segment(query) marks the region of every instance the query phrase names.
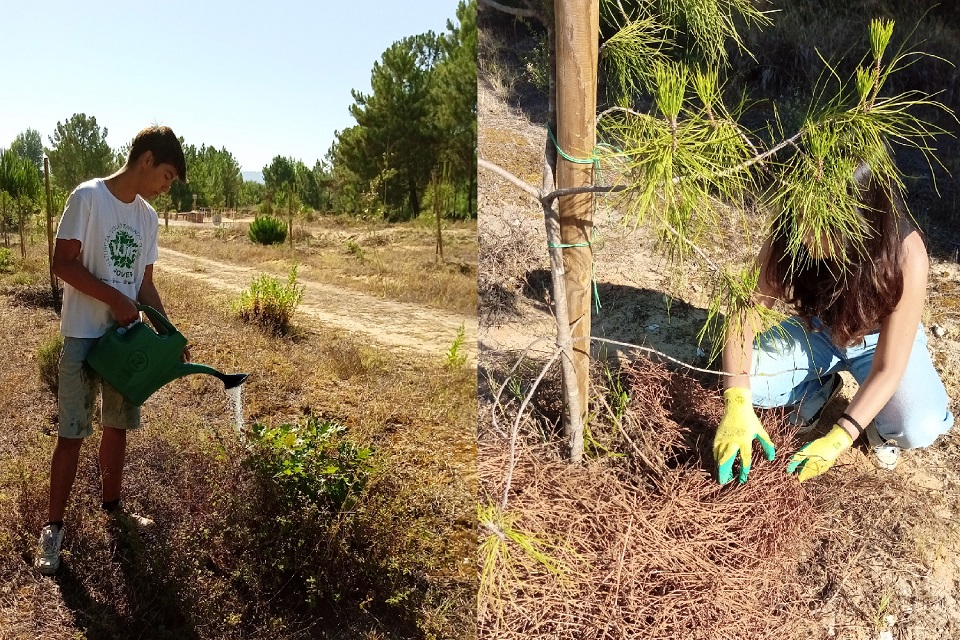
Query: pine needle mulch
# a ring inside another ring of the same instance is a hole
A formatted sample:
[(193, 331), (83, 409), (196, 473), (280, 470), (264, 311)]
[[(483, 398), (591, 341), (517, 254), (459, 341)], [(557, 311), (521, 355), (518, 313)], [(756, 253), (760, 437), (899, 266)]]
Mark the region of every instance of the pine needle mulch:
[(811, 552), (825, 520), (819, 515), (833, 510), (821, 495), (815, 498), (785, 471), (794, 434), (775, 411), (760, 416), (778, 451), (776, 461), (766, 463), (757, 445), (748, 484), (718, 485), (711, 450), (713, 434), (722, 414), (722, 397), (696, 380), (642, 359), (620, 373), (630, 399), (619, 419), (611, 415), (593, 419), (594, 456), (584, 465), (571, 466), (559, 458), (555, 439), (536, 437), (533, 420), (523, 430), (506, 510), (499, 509), (509, 457), (507, 439), (481, 428), (479, 460), (481, 487), (480, 556), (479, 637), (501, 640), (547, 638), (589, 640), (640, 638), (647, 640), (801, 638), (809, 627), (809, 590), (797, 582), (798, 562)]

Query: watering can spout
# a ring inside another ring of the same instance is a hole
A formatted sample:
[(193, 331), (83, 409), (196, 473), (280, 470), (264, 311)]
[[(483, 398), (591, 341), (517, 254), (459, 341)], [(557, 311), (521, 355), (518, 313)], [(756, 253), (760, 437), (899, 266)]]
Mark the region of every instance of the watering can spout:
[(224, 384), (226, 389), (232, 389), (242, 384), (249, 375), (245, 373), (229, 374), (225, 374), (209, 366), (195, 363), (181, 363), (173, 369), (165, 383), (186, 375), (199, 374), (205, 374), (213, 376), (221, 380)]

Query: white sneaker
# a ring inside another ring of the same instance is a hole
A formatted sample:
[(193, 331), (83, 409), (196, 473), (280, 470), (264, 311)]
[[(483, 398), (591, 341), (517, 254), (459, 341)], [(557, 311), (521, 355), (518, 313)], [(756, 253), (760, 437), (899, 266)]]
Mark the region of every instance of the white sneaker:
[(867, 437), (868, 443), (873, 455), (871, 457), (874, 464), (879, 468), (889, 470), (893, 470), (898, 463), (901, 451), (895, 440), (885, 440), (878, 432), (873, 422), (865, 429)]
[(42, 530), (39, 541), (37, 555), (34, 563), (37, 570), (44, 575), (53, 575), (59, 567), (61, 558), (61, 547), (64, 534), (64, 526), (46, 525)]

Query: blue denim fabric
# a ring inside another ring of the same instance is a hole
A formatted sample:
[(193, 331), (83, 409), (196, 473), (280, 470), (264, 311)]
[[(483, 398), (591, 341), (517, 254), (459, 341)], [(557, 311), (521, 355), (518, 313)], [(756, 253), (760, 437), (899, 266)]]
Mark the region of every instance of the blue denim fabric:
[[(751, 382), (754, 405), (762, 408), (793, 407), (802, 421), (809, 421), (825, 403), (831, 390), (831, 375), (841, 371), (849, 371), (859, 384), (863, 383), (871, 369), (879, 332), (869, 333), (861, 344), (848, 348), (840, 348), (832, 342), (828, 328), (815, 332), (807, 331), (801, 319), (791, 318), (758, 336), (755, 342)], [(903, 448), (928, 447), (940, 435), (950, 430), (955, 418), (948, 408), (948, 399), (942, 382), (934, 367), (926, 346), (927, 341), (922, 324), (918, 330), (901, 384), (885, 407), (879, 412), (874, 421), (879, 435)]]

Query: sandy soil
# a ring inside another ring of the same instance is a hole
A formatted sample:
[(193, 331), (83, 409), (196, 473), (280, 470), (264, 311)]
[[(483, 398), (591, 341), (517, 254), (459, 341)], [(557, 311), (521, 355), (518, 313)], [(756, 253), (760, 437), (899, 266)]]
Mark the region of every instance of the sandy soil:
[[(476, 363), (477, 326), (476, 319), (458, 316), (435, 309), (381, 299), (353, 290), (311, 281), (298, 274), (298, 282), (304, 286), (304, 297), (297, 311), (298, 316), (307, 316), (323, 324), (356, 334), (364, 340), (388, 349), (415, 352), (422, 356), (441, 358), (455, 340), (462, 323), (465, 333), (463, 349), (472, 363)], [(157, 270), (158, 274), (169, 272), (196, 279), (215, 289), (231, 294), (236, 294), (249, 287), (252, 279), (263, 272), (255, 268), (232, 265), (167, 249), (161, 247)], [(286, 274), (276, 273), (277, 277), (284, 278)]]

